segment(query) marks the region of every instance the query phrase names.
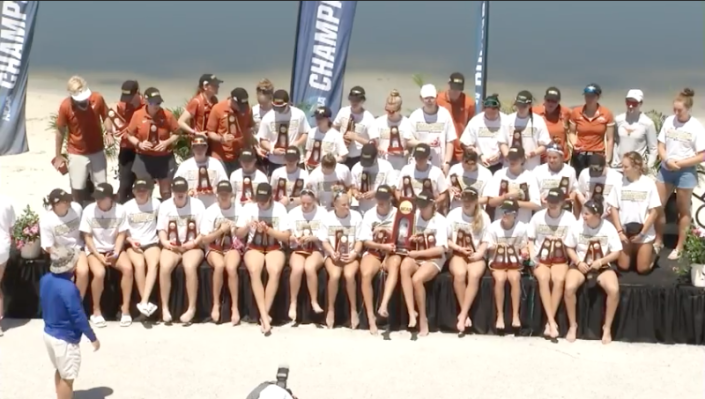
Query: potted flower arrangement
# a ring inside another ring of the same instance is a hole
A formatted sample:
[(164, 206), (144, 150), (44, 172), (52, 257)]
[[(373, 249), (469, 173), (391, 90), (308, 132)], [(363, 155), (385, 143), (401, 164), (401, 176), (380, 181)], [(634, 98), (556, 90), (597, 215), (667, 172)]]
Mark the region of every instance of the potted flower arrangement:
[(13, 230), (13, 237), (16, 248), (20, 251), (21, 257), (25, 259), (35, 259), (39, 257), (41, 253), (40, 237), (39, 230), (39, 216), (28, 205), (20, 216), (16, 221)]
[(678, 265), (674, 267), (674, 271), (681, 276), (685, 276), (690, 275), (693, 286), (701, 288), (705, 288), (705, 229), (698, 227), (693, 227), (687, 232), (685, 245), (679, 261)]

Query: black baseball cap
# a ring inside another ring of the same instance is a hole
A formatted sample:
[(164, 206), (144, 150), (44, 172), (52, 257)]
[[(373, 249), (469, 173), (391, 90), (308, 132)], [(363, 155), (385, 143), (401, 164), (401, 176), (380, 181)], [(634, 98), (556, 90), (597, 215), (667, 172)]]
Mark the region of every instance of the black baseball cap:
[(278, 89), (280, 90), (276, 90), (273, 94), (272, 101), (273, 106), (278, 107), (283, 107), (287, 105), (290, 101), (290, 99), (289, 95), (287, 91), (282, 89)]
[(524, 160), (525, 156), (525, 152), (523, 148), (521, 147), (514, 146), (509, 148), (507, 156), (507, 159), (511, 161), (514, 160)]
[(521, 90), (517, 95), (515, 99), (515, 104), (520, 105), (528, 105), (532, 104), (533, 100), (533, 96), (530, 92), (526, 90)]
[(365, 100), (366, 98), (366, 93), (363, 87), (359, 86), (355, 86), (350, 90), (348, 98), (350, 100)]
[(185, 178), (181, 177), (177, 177), (175, 178), (174, 178), (171, 185), (172, 189), (172, 192), (177, 193), (184, 193), (188, 192), (188, 183)]
[(207, 84), (210, 85), (218, 85), (224, 82), (223, 81), (223, 80), (218, 79), (214, 74), (208, 73), (207, 74), (203, 74), (199, 79), (199, 87), (202, 87)]
[(433, 203), (434, 199), (433, 195), (427, 191), (424, 190), (416, 196), (416, 205), (420, 208), (425, 208), (425, 207), (430, 205)]
[(284, 159), (288, 161), (299, 161), (300, 159), (300, 151), (298, 147), (294, 146), (289, 146), (286, 151), (284, 155)]
[(475, 200), (478, 198), (479, 194), (476, 188), (470, 186), (466, 186), (463, 190), (461, 194), (461, 199), (466, 200)]
[(431, 149), (429, 145), (425, 143), (419, 143), (414, 149), (414, 158), (417, 159), (422, 159), (429, 158), (431, 155)]
[(588, 161), (589, 175), (592, 177), (597, 177), (601, 176), (604, 172), (604, 168), (606, 167), (606, 161), (605, 157), (599, 154), (593, 154), (589, 157)]
[(239, 87), (234, 89), (231, 92), (231, 99), (236, 102), (240, 104), (248, 104), (249, 97), (248, 93), (245, 88)]
[(120, 102), (129, 102), (132, 98), (139, 90), (139, 85), (137, 81), (133, 80), (127, 80), (122, 84), (121, 89), (121, 93)]
[(602, 93), (601, 87), (598, 84), (592, 83), (585, 87), (583, 94), (590, 94), (601, 95)]
[(501, 209), (506, 213), (512, 212), (516, 212), (520, 209), (519, 208), (517, 201), (513, 200), (506, 200), (501, 204), (500, 209)]
[(216, 193), (232, 193), (233, 189), (231, 184), (228, 180), (224, 180), (220, 182), (219, 182), (216, 187)]
[(546, 196), (546, 201), (549, 203), (553, 204), (557, 204), (561, 202), (564, 198), (564, 194), (562, 190), (558, 188), (553, 188), (548, 191), (548, 192)]
[(73, 198), (71, 194), (62, 189), (57, 188), (51, 191), (48, 197), (48, 201), (50, 205), (56, 204), (60, 202), (72, 202)]
[(559, 101), (561, 100), (561, 94), (560, 90), (556, 87), (550, 87), (546, 90), (545, 94), (544, 99), (548, 100)]
[(330, 108), (325, 106), (321, 106), (315, 109), (314, 115), (316, 119), (328, 119), (332, 117), (332, 112)]
[(249, 149), (244, 149), (241, 153), (239, 159), (241, 161), (247, 162), (251, 162), (256, 160), (256, 155), (254, 151), (248, 148)]
[(271, 198), (272, 194), (272, 188), (270, 184), (268, 183), (260, 183), (257, 187), (255, 195), (255, 200), (259, 202), (263, 202), (268, 200)]
[(370, 142), (363, 145), (361, 149), (360, 164), (364, 167), (368, 167), (373, 166), (377, 157), (378, 153), (377, 147), (374, 142)]
[(464, 75), (458, 72), (455, 72), (450, 75), (449, 80), (448, 82), (451, 89), (455, 90), (464, 91), (465, 79)]
[(133, 189), (136, 190), (149, 190), (153, 189), (154, 185), (152, 179), (148, 179), (138, 178), (133, 185)]
[(93, 196), (94, 199), (99, 200), (107, 198), (112, 198), (114, 194), (113, 186), (108, 183), (100, 183), (94, 187), (94, 191)]
[(194, 136), (191, 141), (191, 145), (194, 146), (207, 146), (208, 144), (208, 142), (206, 138), (202, 136)]
[(377, 189), (375, 194), (375, 198), (378, 200), (391, 200), (392, 196), (392, 188), (387, 185), (380, 185)]
[(590, 199), (582, 206), (586, 209), (593, 214), (595, 214), (602, 215), (604, 211), (604, 207), (602, 203), (599, 201), (595, 201), (594, 199)]
[(160, 104), (164, 101), (158, 89), (153, 87), (152, 87), (145, 89), (144, 96), (147, 101), (148, 102), (152, 104)]

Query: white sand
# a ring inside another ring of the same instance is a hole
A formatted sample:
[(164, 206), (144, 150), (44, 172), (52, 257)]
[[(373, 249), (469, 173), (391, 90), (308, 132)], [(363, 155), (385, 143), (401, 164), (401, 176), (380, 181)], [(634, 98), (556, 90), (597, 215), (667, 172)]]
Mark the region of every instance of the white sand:
[[(614, 343), (606, 346), (596, 341), (561, 342), (554, 344), (540, 338), (469, 336), (459, 339), (455, 335), (438, 333), (412, 343), (407, 332), (393, 333), (390, 342), (364, 332), (341, 329), (330, 331), (309, 326), (275, 328), (272, 336), (264, 339), (256, 326), (194, 325), (190, 327), (156, 325), (150, 331), (138, 324), (126, 329), (110, 322), (107, 328), (97, 331), (103, 347), (95, 354), (87, 342), (82, 343), (83, 365), (75, 388), (81, 392), (75, 399), (179, 399), (242, 398), (261, 381), (274, 378), (278, 364), (287, 362), (291, 368), (290, 386), (301, 399), (483, 398), (522, 399), (535, 398), (640, 399), (687, 398), (703, 397), (702, 375), (705, 352), (704, 347)], [(42, 321), (34, 320), (25, 325), (8, 330), (0, 340), (0, 398), (15, 399), (51, 398), (53, 393), (53, 373), (42, 340)]]

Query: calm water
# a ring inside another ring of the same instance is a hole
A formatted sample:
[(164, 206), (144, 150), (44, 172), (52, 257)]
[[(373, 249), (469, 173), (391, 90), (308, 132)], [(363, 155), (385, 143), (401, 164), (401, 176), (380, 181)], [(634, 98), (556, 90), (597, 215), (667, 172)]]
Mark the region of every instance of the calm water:
[[(295, 1), (277, 2), (63, 2), (42, 2), (32, 55), (32, 72), (63, 71), (87, 72), (114, 71), (151, 76), (192, 78), (204, 71), (226, 74), (291, 70), (297, 7)], [(594, 81), (604, 85), (637, 85), (657, 91), (671, 91), (686, 84), (698, 87), (705, 86), (703, 21), (705, 13), (703, 2), (642, 2), (624, 1), (602, 2), (587, 1), (515, 2), (492, 2), (490, 26), (489, 79), (510, 82), (536, 82), (563, 85)], [(477, 2), (420, 2), (377, 1), (358, 3), (348, 67), (350, 72), (379, 71), (390, 73), (424, 73), (440, 76), (457, 69), (469, 76), (474, 67)], [(678, 70), (675, 74), (665, 75), (668, 70)]]

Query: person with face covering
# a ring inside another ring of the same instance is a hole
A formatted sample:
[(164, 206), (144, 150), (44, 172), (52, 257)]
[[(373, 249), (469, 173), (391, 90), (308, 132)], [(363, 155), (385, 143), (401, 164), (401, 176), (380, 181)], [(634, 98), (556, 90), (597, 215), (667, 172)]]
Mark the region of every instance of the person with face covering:
[[(236, 227), (237, 236), (244, 241), (247, 236), (248, 247), (245, 251), (243, 260), (250, 275), (253, 294), (260, 315), (261, 329), (262, 333), (268, 336), (271, 332), (271, 318), (270, 313), (279, 285), (280, 276), (286, 261), (285, 253), (282, 248), (282, 243), (288, 243), (291, 235), (290, 219), (284, 205), (273, 200), (272, 186), (267, 183), (261, 183), (257, 188), (253, 202), (244, 206), (237, 220)], [(268, 281), (265, 289), (262, 280), (262, 271), (266, 268), (268, 275)]]
[(619, 282), (613, 264), (619, 257), (623, 247), (618, 233), (613, 224), (603, 220), (604, 208), (600, 202), (590, 200), (583, 205), (582, 218), (575, 224), (566, 238), (566, 245), (570, 259), (572, 263), (566, 276), (565, 289), (565, 306), (570, 326), (566, 337), (567, 341), (572, 342), (576, 340), (578, 327), (576, 310), (577, 304), (576, 294), (581, 285), (587, 281), (598, 284), (606, 293), (605, 314), (603, 327), (602, 344), (609, 344), (612, 340), (611, 329), (619, 302)]
[(198, 290), (198, 268), (202, 263), (204, 254), (201, 248), (203, 237), (199, 230), (205, 214), (206, 209), (201, 201), (188, 195), (189, 188), (188, 183), (183, 177), (176, 177), (172, 184), (173, 197), (160, 205), (157, 221), (157, 229), (161, 246), (159, 280), (163, 322), (168, 324), (172, 322), (172, 316), (168, 307), (171, 290), (172, 274), (177, 265), (181, 263), (186, 281), (186, 291), (188, 299), (188, 310), (180, 316), (180, 321), (186, 325), (191, 323), (195, 315)]
[(396, 186), (397, 181), (392, 179), (395, 175), (392, 165), (387, 161), (378, 157), (378, 151), (375, 143), (368, 143), (362, 147), (360, 161), (354, 166), (351, 172), (353, 181), (352, 186), (352, 194), (358, 202), (358, 209), (362, 214), (375, 207), (375, 203), (374, 198), (377, 187), (381, 185)]
[(290, 100), (288, 92), (284, 90), (277, 90), (272, 97), (272, 101), (273, 111), (265, 114), (262, 118), (257, 136), (261, 148), (267, 155), (269, 163), (268, 168), (268, 175), (285, 164), (284, 156), (288, 146), (303, 147), (307, 140), (310, 128), (306, 114), (301, 109), (289, 104)]
[(507, 152), (511, 146), (518, 146), (524, 149), (526, 160), (524, 164), (525, 169), (531, 171), (541, 163), (541, 156), (545, 151), (546, 147), (551, 141), (548, 129), (543, 119), (534, 116), (531, 108), (533, 101), (533, 97), (531, 93), (527, 91), (520, 91), (517, 96), (514, 104), (516, 111), (508, 116), (507, 121), (508, 128), (505, 130), (505, 134), (498, 137), (501, 151), (506, 160)]
[(118, 173), (120, 182), (118, 192), (118, 202), (123, 204), (132, 198), (132, 188), (135, 178), (132, 168), (136, 155), (134, 146), (129, 141), (126, 133), (126, 129), (130, 122), (132, 117), (137, 110), (143, 107), (145, 103), (140, 91), (138, 82), (133, 80), (129, 80), (122, 83), (120, 100), (116, 105), (114, 111), (108, 110), (108, 116), (111, 117), (111, 111), (115, 113), (120, 125), (113, 123), (112, 130), (113, 135), (120, 140), (120, 148), (118, 156), (118, 162), (119, 168)]
[(459, 196), (460, 207), (451, 210), (446, 219), (450, 227), (451, 234), (448, 238), (448, 247), (452, 252), (449, 263), (449, 270), (453, 278), (453, 288), (460, 307), (457, 328), (460, 333), (473, 326), (469, 313), (479, 289), (480, 281), (486, 270), (485, 254), (487, 249), (487, 244), (483, 242), (483, 238), (491, 223), (490, 218), (482, 208), (479, 201), (479, 193), (475, 188), (468, 186), (463, 189)]
[[(102, 95), (89, 89), (87, 82), (79, 76), (74, 76), (69, 79), (67, 87), (70, 96), (62, 101), (57, 114), (55, 137), (55, 155), (52, 161), (54, 168), (63, 174), (68, 173), (74, 201), (83, 204), (89, 201), (85, 193), (88, 176), (95, 185), (107, 182), (107, 162), (103, 148), (112, 146), (114, 142), (113, 134), (102, 134), (113, 131), (112, 121), (108, 118), (108, 108)], [(69, 159), (64, 158), (64, 142), (66, 142), (66, 150)]]
[(492, 177), (492, 173), (486, 168), (479, 164), (479, 157), (476, 152), (465, 148), (461, 163), (452, 166), (446, 178), (446, 183), (450, 193), (450, 211), (462, 206), (462, 192), (468, 188), (473, 188), (478, 194), (478, 202), (480, 206), (486, 205), (488, 200), (484, 194), (484, 190), (487, 186)]
[(254, 195), (259, 184), (268, 183), (268, 179), (264, 172), (257, 169), (257, 158), (255, 150), (248, 148), (243, 150), (239, 158), (239, 163), (241, 164), (241, 168), (234, 171), (230, 176), (230, 183), (233, 188), (234, 200), (239, 206), (243, 206), (254, 201)]
[[(448, 197), (448, 188), (445, 176), (440, 168), (431, 163), (432, 153), (432, 149), (427, 143), (420, 143), (413, 149), (413, 158), (415, 162), (404, 167), (400, 173), (399, 180), (396, 184), (396, 193), (397, 199), (414, 197), (424, 191), (430, 193), (436, 205), (440, 206), (444, 204)], [(413, 192), (408, 192), (410, 187)]]
[(658, 133), (652, 119), (642, 111), (644, 96), (643, 91), (636, 89), (632, 89), (627, 92), (625, 103), (626, 103), (626, 112), (620, 114), (615, 117), (615, 146), (613, 159), (611, 167), (618, 172), (622, 170), (621, 162), (625, 154), (633, 151), (639, 153), (644, 160), (647, 172), (655, 164), (658, 154), (657, 137)]
[[(532, 110), (533, 114), (542, 117), (546, 125), (552, 142), (558, 144), (564, 155), (564, 161), (567, 162), (571, 159), (571, 154), (567, 144), (567, 136), (569, 129), (569, 122), (571, 109), (565, 106), (561, 105), (561, 91), (556, 87), (549, 87), (544, 96), (544, 101), (542, 105), (534, 106)], [(546, 162), (546, 152), (541, 156), (542, 162)]]
[[(517, 215), (518, 220), (523, 223), (527, 223), (531, 220), (532, 213), (541, 209), (539, 185), (534, 174), (530, 171), (524, 169), (525, 155), (523, 148), (519, 147), (512, 147), (508, 150), (507, 159), (508, 166), (495, 173), (484, 194), (489, 197), (488, 205), (492, 207), (498, 207), (508, 201), (515, 201), (519, 207)], [(495, 208), (494, 221), (500, 219), (503, 213), (499, 208)]]
[(432, 152), (431, 160), (434, 166), (441, 168), (444, 174), (447, 174), (453, 159), (454, 151), (454, 143), (457, 139), (454, 122), (450, 113), (446, 108), (440, 107), (437, 103), (437, 91), (433, 85), (427, 84), (422, 87), (420, 93), (420, 98), (423, 104), (422, 107), (414, 111), (409, 117), (409, 121), (412, 127), (412, 135), (407, 141), (407, 145), (410, 150), (416, 148), (418, 144), (423, 143), (427, 145), (431, 148)]
[(211, 315), (212, 322), (219, 323), (221, 317), (220, 302), (224, 273), (227, 273), (227, 283), (231, 300), (231, 323), (236, 326), (240, 320), (238, 304), (239, 288), (237, 269), (241, 262), (241, 243), (234, 234), (237, 219), (236, 206), (233, 202), (233, 192), (232, 185), (227, 181), (221, 181), (216, 188), (217, 202), (207, 208), (201, 226), (201, 233), (203, 237), (203, 243), (206, 249), (206, 259), (209, 265), (214, 268), (212, 285), (214, 294)]
[(344, 164), (350, 169), (359, 161), (361, 149), (363, 145), (371, 141), (377, 141), (379, 138), (377, 130), (373, 129), (375, 119), (372, 113), (366, 110), (364, 106), (366, 99), (365, 89), (360, 86), (355, 86), (350, 90), (348, 98), (350, 105), (340, 109), (333, 122), (333, 127), (343, 134), (343, 138), (348, 149), (348, 153)]
[(314, 114), (316, 125), (310, 133), (306, 143), (305, 154), (303, 162), (306, 167), (307, 171), (311, 171), (318, 166), (323, 155), (329, 153), (335, 155), (336, 159), (339, 163), (345, 163), (349, 152), (342, 134), (332, 126), (331, 118), (332, 112), (328, 107), (320, 107), (315, 110)]
[(115, 203), (112, 185), (106, 183), (96, 185), (93, 196), (96, 202), (90, 204), (83, 210), (79, 229), (83, 235), (88, 264), (92, 275), (91, 290), (93, 313), (90, 319), (92, 324), (99, 329), (107, 326), (100, 307), (101, 299), (103, 293), (106, 268), (111, 266), (121, 272), (121, 280), (120, 284), (122, 299), (120, 327), (129, 327), (133, 321), (130, 315), (130, 302), (133, 284), (133, 268), (128, 256), (124, 250), (129, 226), (125, 209), (122, 205)]
[(547, 318), (547, 322), (544, 332), (544, 336), (555, 340), (559, 333), (555, 315), (560, 304), (562, 298), (569, 261), (565, 247), (566, 239), (576, 221), (572, 213), (564, 209), (565, 196), (561, 188), (551, 188), (545, 196), (546, 208), (535, 213), (528, 225), (527, 235), (530, 258), (535, 266), (533, 270), (533, 274), (538, 282), (540, 298)]
[(305, 182), (305, 186), (314, 192), (319, 201), (319, 204), (329, 210), (333, 210), (333, 196), (338, 192), (348, 192), (352, 184), (352, 176), (348, 167), (344, 164), (337, 163), (334, 154), (326, 154), (322, 157), (321, 164), (311, 172)]
[(483, 102), (483, 111), (473, 117), (467, 125), (460, 138), (460, 141), (462, 145), (471, 149), (479, 155), (481, 165), (487, 168), (494, 174), (503, 167), (499, 142), (500, 138), (505, 135), (508, 128), (508, 116), (500, 111), (501, 105), (498, 95), (494, 94), (485, 98)]
[(362, 225), (362, 217), (359, 212), (350, 209), (348, 194), (338, 191), (333, 198), (333, 209), (325, 216), (320, 238), (326, 257), (324, 265), (328, 274), (326, 326), (333, 328), (335, 321), (335, 304), (341, 277), (345, 278), (345, 287), (350, 307), (350, 323), (351, 329), (356, 329), (360, 323), (357, 311), (357, 294), (356, 276), (359, 269), (359, 257), (363, 246), (362, 241), (358, 240)]
[(297, 315), (297, 303), (303, 275), (306, 277), (311, 306), (315, 313), (320, 314), (324, 311), (318, 300), (318, 272), (324, 263), (323, 248), (320, 239), (324, 225), (327, 213), (325, 209), (317, 204), (314, 194), (311, 190), (305, 189), (301, 192), (300, 205), (289, 211), (288, 216), (292, 224), (289, 245), (292, 250), (289, 260), (291, 271), (289, 282), (290, 302), (288, 317), (296, 323)]
[(285, 161), (285, 165), (275, 170), (272, 174), (269, 182), (274, 189), (274, 199), (283, 205), (290, 211), (301, 204), (301, 199), (300, 195), (304, 186), (304, 182), (308, 179), (308, 172), (303, 168), (299, 167), (300, 155), (300, 150), (296, 147), (290, 146), (287, 151), (284, 157)]
[(179, 166), (174, 176), (184, 178), (188, 183), (190, 196), (198, 198), (206, 208), (210, 206), (216, 202), (216, 198), (215, 187), (222, 181), (227, 181), (228, 177), (222, 163), (213, 157), (207, 156), (208, 148), (208, 143), (206, 139), (200, 135), (193, 138), (191, 145), (193, 156), (183, 161)]
[(610, 110), (598, 103), (603, 91), (598, 84), (589, 84), (584, 90), (585, 105), (573, 108), (569, 122), (568, 144), (572, 151), (572, 165), (576, 170), (578, 176), (583, 169), (587, 167), (587, 162), (591, 156), (595, 154), (604, 156), (608, 165), (612, 161), (614, 145), (614, 129), (615, 123), (613, 115)]
[(576, 194), (575, 193), (578, 188), (578, 183), (575, 171), (571, 166), (564, 163), (563, 151), (558, 143), (552, 142), (546, 148), (546, 158), (547, 162), (536, 167), (533, 172), (539, 187), (542, 207), (546, 204), (546, 200), (549, 190), (556, 188), (560, 189), (564, 194), (564, 206), (571, 212), (574, 207), (573, 205)]
[(212, 108), (218, 103), (217, 95), (219, 90), (220, 84), (224, 82), (219, 79), (213, 74), (209, 73), (203, 75), (199, 78), (198, 87), (194, 96), (186, 105), (178, 121), (180, 128), (192, 138), (197, 135), (207, 139), (208, 135), (207, 125)]

